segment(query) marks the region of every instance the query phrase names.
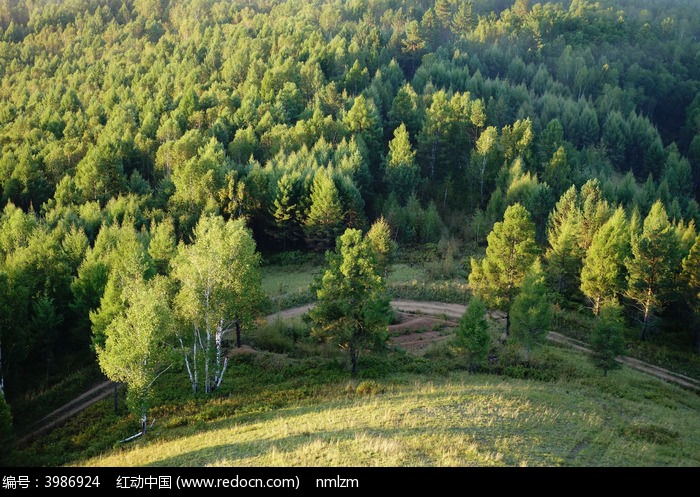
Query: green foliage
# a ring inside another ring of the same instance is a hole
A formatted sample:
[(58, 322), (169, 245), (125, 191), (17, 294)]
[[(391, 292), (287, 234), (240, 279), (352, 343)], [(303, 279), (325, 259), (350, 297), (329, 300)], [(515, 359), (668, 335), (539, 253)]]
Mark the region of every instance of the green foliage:
[(517, 203), (506, 209), (503, 221), (495, 223), (493, 229), (487, 238), (488, 245), (486, 249), (486, 255), (480, 262), (471, 257), (471, 272), (469, 276), (469, 283), (474, 294), (482, 298), (486, 304), (505, 311), (507, 315), (506, 333), (510, 330), (510, 311), (511, 305), (521, 286), (526, 273), (530, 268), (537, 254), (537, 247), (535, 243), (534, 226), (526, 209), (521, 205)]
[(484, 303), (477, 297), (473, 297), (470, 301), (464, 314), (461, 318), (456, 333), (455, 343), (460, 347), (465, 349), (469, 357), (470, 365), (473, 369), (486, 359), (490, 346), (490, 342), (489, 325), (486, 319), (486, 309)]
[[(190, 243), (199, 218), (214, 215), (245, 219), (258, 247), (266, 253), (292, 249), (332, 250), (336, 237), (347, 227), (366, 229), (365, 220), (385, 216), (394, 238), (404, 245), (472, 238), (479, 249), (488, 228), (516, 201), (530, 212), (538, 242), (545, 241), (545, 221), (555, 198), (575, 184), (577, 220), (564, 215), (548, 240), (547, 273), (562, 299), (577, 305), (584, 254), (597, 261), (589, 251), (617, 202), (627, 211), (647, 212), (660, 198), (672, 223), (699, 221), (700, 131), (697, 60), (700, 18), (693, 2), (564, 2), (498, 2), (390, 0), (308, 3), (254, 0), (243, 6), (219, 2), (142, 0), (105, 5), (98, 1), (56, 2), (17, 0), (0, 8), (0, 78), (6, 90), (0, 99), (0, 207), (4, 208), (0, 229), (0, 335), (8, 399), (21, 398), (30, 389), (47, 387), (78, 363), (93, 359), (89, 346), (92, 317), (95, 343), (104, 344), (103, 330), (123, 309), (121, 280), (134, 273), (167, 275), (177, 243)], [(681, 278), (680, 261), (693, 244), (681, 241), (667, 290), (651, 292), (659, 297), (651, 315), (675, 315), (685, 307), (695, 309), (693, 289)], [(450, 282), (400, 282), (394, 292), (467, 301), (460, 279)], [(446, 252), (431, 268), (429, 277), (455, 277), (460, 263)], [(119, 247), (138, 243), (144, 270), (126, 271)], [(279, 303), (309, 300), (308, 291), (277, 292)], [(631, 230), (641, 237), (641, 219), (630, 218)], [(314, 183), (324, 175), (332, 179), (322, 188)], [(677, 317), (691, 323), (698, 313)], [(636, 300), (647, 320), (647, 304)], [(624, 279), (626, 266), (615, 275)]]
[(618, 208), (612, 216), (595, 234), (586, 255), (585, 260), (581, 273), (581, 291), (591, 300), (594, 315), (598, 315), (601, 305), (606, 302), (615, 302), (625, 289), (625, 258), (629, 256), (630, 251), (629, 242), (629, 229), (627, 224), (626, 215), (622, 208)]
[(591, 357), (595, 365), (602, 370), (606, 375), (609, 370), (620, 368), (621, 364), (616, 361), (617, 356), (621, 355), (625, 350), (625, 345), (623, 335), (623, 320), (622, 311), (620, 307), (614, 304), (605, 304), (600, 307), (599, 313), (591, 334), (590, 343), (593, 353)]
[(7, 465), (11, 462), (15, 439), (12, 416), (10, 408), (5, 398), (4, 392), (0, 391), (0, 443), (3, 448), (2, 454), (0, 456), (0, 462), (3, 466)]
[(392, 239), (390, 226), (384, 217), (379, 217), (372, 225), (366, 235), (368, 240), (371, 245), (375, 255), (378, 270), (385, 279), (387, 275), (396, 253), (397, 249), (397, 245)]
[(376, 395), (382, 393), (384, 389), (377, 381), (373, 380), (364, 380), (359, 383), (355, 389), (355, 393), (358, 395)]
[(519, 294), (514, 299), (510, 310), (512, 322), (511, 328), (513, 338), (526, 348), (526, 361), (529, 361), (530, 355), (533, 348), (542, 344), (546, 338), (552, 319), (552, 311), (544, 279), (544, 275), (540, 262), (536, 260), (524, 278)]
[(176, 240), (174, 224), (171, 218), (167, 218), (160, 223), (153, 225), (150, 231), (151, 236), (148, 246), (148, 252), (158, 273), (164, 275), (168, 273), (170, 263), (176, 252)]
[(106, 338), (104, 346), (97, 345), (96, 350), (101, 370), (113, 381), (127, 384), (127, 405), (140, 418), (141, 430), (145, 433), (154, 384), (160, 375), (167, 369), (174, 329), (174, 316), (170, 305), (169, 284), (165, 278), (159, 276), (149, 281), (137, 280), (128, 283), (122, 290), (125, 309), (113, 317), (104, 332)]
[(642, 329), (641, 336), (642, 340), (646, 339), (649, 322), (654, 313), (662, 309), (669, 299), (674, 275), (679, 273), (681, 260), (679, 250), (678, 241), (672, 226), (669, 222), (666, 212), (661, 202), (657, 200), (652, 207), (644, 222), (641, 234), (632, 233), (631, 250), (632, 255), (624, 261), (628, 271), (627, 282), (627, 295), (638, 304), (642, 315)]
[(316, 304), (308, 313), (313, 322), (312, 335), (321, 339), (335, 342), (347, 350), (350, 357), (353, 376), (359, 372), (358, 358), (363, 349), (380, 347), (386, 339), (386, 327), (390, 317), (389, 300), (386, 295), (385, 282), (379, 272), (373, 247), (370, 241), (362, 236), (360, 230), (348, 229), (338, 240), (335, 252), (327, 254), (328, 268), (315, 279), (312, 288), (318, 298)]
[(207, 394), (220, 386), (228, 364), (228, 358), (225, 353), (224, 336), (235, 329), (237, 335), (236, 340), (239, 345), (241, 328), (251, 325), (253, 320), (259, 313), (263, 304), (259, 266), (261, 261), (253, 238), (242, 219), (225, 221), (219, 216), (207, 216), (201, 218), (195, 229), (193, 243), (189, 245), (180, 244), (173, 266), (172, 275), (179, 284), (179, 289), (175, 299), (175, 309), (180, 321), (178, 337), (193, 390), (196, 394), (201, 385)]
[(310, 199), (311, 203), (308, 214), (304, 222), (304, 230), (308, 246), (317, 251), (323, 251), (331, 247), (335, 240), (342, 230), (343, 212), (338, 190), (333, 180), (330, 170), (324, 169), (317, 172), (314, 176)]
[(403, 203), (415, 192), (419, 176), (419, 169), (415, 159), (415, 151), (412, 149), (408, 131), (403, 122), (399, 127), (394, 130), (394, 137), (389, 143), (389, 152), (387, 156), (385, 168), (385, 180), (388, 186), (389, 190), (395, 193), (399, 202)]

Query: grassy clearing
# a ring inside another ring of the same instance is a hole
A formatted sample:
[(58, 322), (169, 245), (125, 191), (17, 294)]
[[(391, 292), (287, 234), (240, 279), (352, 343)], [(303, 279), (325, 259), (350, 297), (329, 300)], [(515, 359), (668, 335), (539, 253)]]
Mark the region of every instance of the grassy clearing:
[(92, 458), (78, 461), (78, 465), (117, 466), (535, 466), (694, 466), (700, 465), (700, 397), (627, 369), (604, 378), (573, 352), (552, 348), (546, 351), (565, 363), (570, 376), (547, 382), (528, 381), (491, 375), (454, 372), (444, 376), (395, 374), (362, 387), (362, 383), (344, 380), (327, 384), (312, 400), (297, 401), (267, 412), (235, 414), (204, 424), (154, 432), (148, 440)]
[[(390, 295), (395, 298), (403, 298), (460, 303), (467, 303), (469, 296), (469, 292), (467, 280), (459, 276), (449, 279), (435, 279), (427, 276), (427, 270), (424, 263), (397, 263), (392, 266), (387, 278), (387, 285)], [(314, 277), (324, 266), (317, 266), (309, 264), (280, 266), (269, 265), (262, 268), (262, 282), (263, 290), (270, 299), (269, 312), (273, 312), (292, 307), (305, 304), (313, 301), (314, 297), (308, 288)]]
[(625, 367), (604, 377), (581, 354), (550, 345), (540, 350), (530, 366), (513, 364), (504, 352), (504, 362), (487, 367), (487, 372), (474, 374), (458, 370), (458, 362), (441, 343), (428, 355), (416, 356), (394, 351), (362, 357), (362, 378), (349, 380), (344, 355), (333, 349), (312, 357), (292, 357), (288, 354), (260, 352), (237, 356), (220, 392), (213, 398), (192, 398), (183, 376), (169, 376), (153, 413), (158, 421), (146, 439), (126, 444), (115, 443), (136, 431), (137, 421), (123, 411), (114, 415), (110, 401), (101, 402), (18, 454), (20, 464), (38, 465), (113, 466), (591, 466), (700, 466), (700, 396)]
[(282, 266), (271, 265), (262, 267), (262, 286), (263, 290), (270, 300), (269, 313), (308, 303), (314, 300), (309, 288), (314, 276), (323, 267), (307, 264), (300, 265)]

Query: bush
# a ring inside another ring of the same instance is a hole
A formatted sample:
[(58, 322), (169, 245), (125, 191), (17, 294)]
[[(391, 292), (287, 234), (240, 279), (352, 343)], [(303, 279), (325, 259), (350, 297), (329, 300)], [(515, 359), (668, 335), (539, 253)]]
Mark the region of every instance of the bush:
[(380, 385), (374, 380), (363, 380), (356, 386), (355, 393), (358, 395), (374, 395), (379, 394), (384, 392), (384, 388)]
[(294, 341), (287, 333), (288, 326), (283, 322), (278, 320), (271, 324), (258, 330), (253, 336), (252, 341), (255, 348), (278, 353), (289, 353), (293, 351), (294, 347)]

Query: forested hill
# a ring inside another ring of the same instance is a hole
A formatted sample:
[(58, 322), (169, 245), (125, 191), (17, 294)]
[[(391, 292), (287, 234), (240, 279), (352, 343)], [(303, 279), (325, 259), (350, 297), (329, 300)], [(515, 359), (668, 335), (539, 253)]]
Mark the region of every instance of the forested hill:
[[(142, 275), (168, 277), (177, 243), (191, 243), (193, 230), (203, 213), (244, 219), (263, 253), (294, 249), (324, 252), (347, 227), (365, 228), (383, 214), (399, 244), (425, 244), (455, 237), (473, 251), (483, 250), (486, 235), (511, 204), (521, 203), (534, 218), (541, 247), (555, 246), (547, 221), (562, 195), (588, 216), (586, 250), (596, 229), (621, 205), (631, 225), (639, 227), (658, 198), (679, 241), (678, 264), (690, 251), (700, 213), (700, 12), (695, 1), (649, 0), (529, 2), (525, 0), (360, 0), (346, 1), (116, 0), (0, 1), (0, 347), (5, 390), (10, 399), (70, 368), (77, 351), (94, 358), (89, 346), (117, 313), (124, 267), (136, 246)], [(565, 277), (578, 276), (582, 255), (560, 270)], [(579, 285), (568, 284), (574, 299)]]

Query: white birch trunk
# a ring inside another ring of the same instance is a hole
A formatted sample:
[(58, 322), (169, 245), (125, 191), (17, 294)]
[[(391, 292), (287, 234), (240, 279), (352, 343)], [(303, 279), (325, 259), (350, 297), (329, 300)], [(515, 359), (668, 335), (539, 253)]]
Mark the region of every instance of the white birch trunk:
[(193, 393), (197, 393), (196, 363), (196, 356), (197, 344), (195, 340), (193, 348), (194, 356), (194, 371), (190, 364), (189, 357), (182, 338), (178, 335), (178, 339), (180, 343), (188, 375), (193, 389)]

